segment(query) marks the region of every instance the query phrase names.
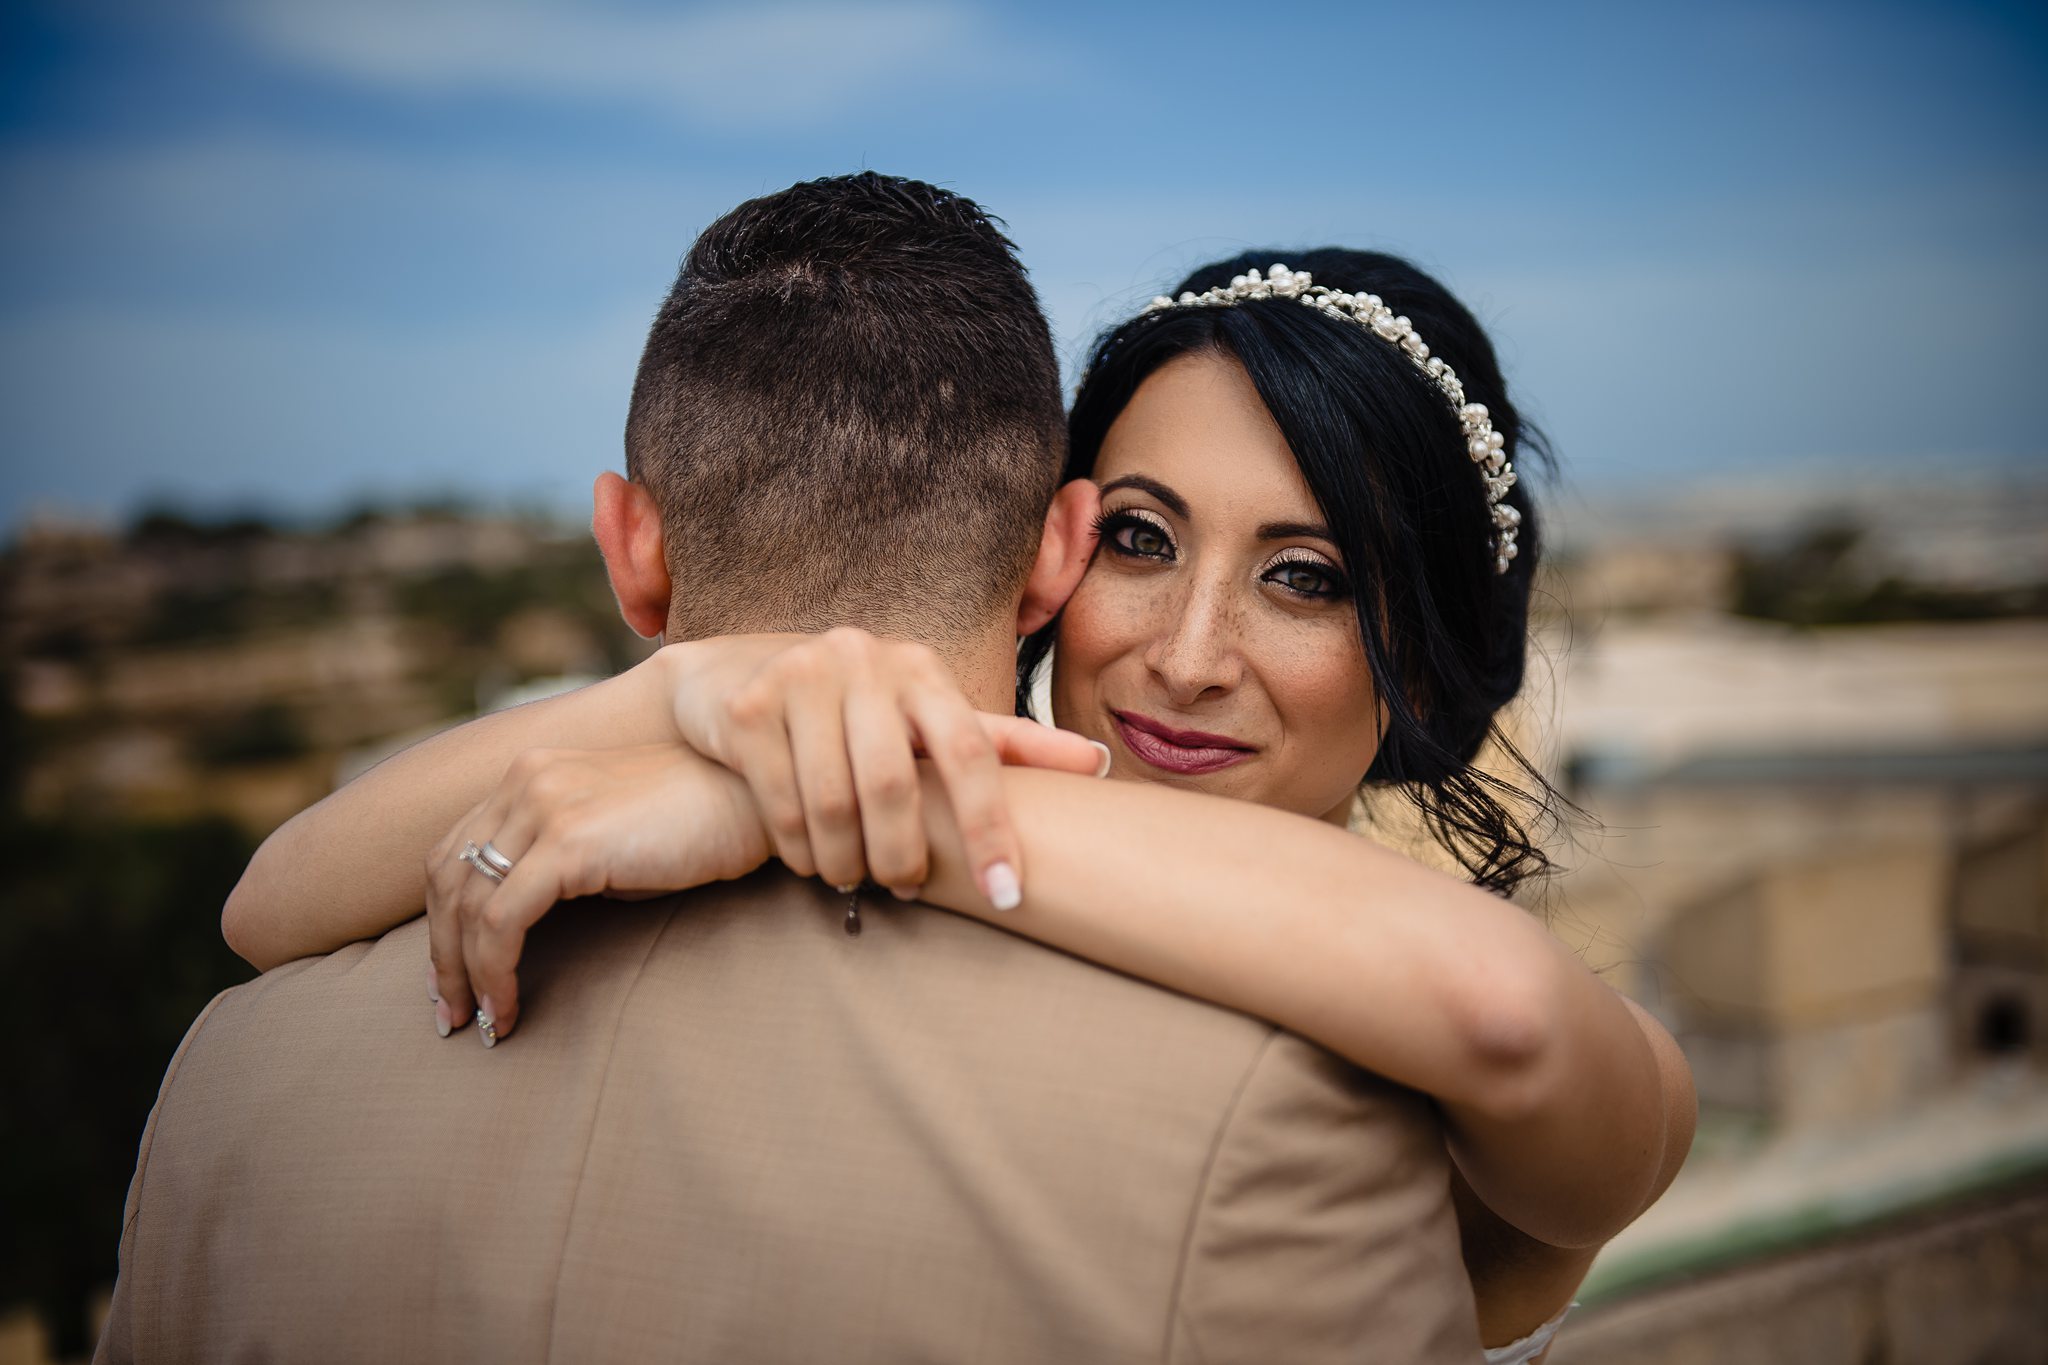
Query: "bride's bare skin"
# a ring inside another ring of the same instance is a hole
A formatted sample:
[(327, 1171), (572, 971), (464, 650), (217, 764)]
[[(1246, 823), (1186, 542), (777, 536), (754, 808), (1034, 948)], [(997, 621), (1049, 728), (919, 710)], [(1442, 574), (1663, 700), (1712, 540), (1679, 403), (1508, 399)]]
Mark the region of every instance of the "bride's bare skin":
[[(906, 785), (914, 740), (967, 733), (968, 695), (937, 702), (930, 651), (842, 631), (818, 640), (700, 642), (585, 693), (464, 728), (379, 770), (386, 790), (439, 789), (440, 824), (369, 798), (304, 815), (279, 854), (258, 860), (230, 908), (236, 945), (332, 946), (417, 912), (417, 870), (336, 914), (312, 858), (320, 847), (436, 847), (428, 896), (443, 1017), (456, 1028), (481, 999), (503, 1037), (518, 1023), (516, 960), (527, 927), (566, 896), (659, 891), (742, 874), (773, 852), (839, 883), (879, 870), (895, 885), (922, 866), (922, 898), (1185, 992), (1271, 1020), (1439, 1101), (1454, 1161), (1461, 1226), (1488, 1344), (1521, 1337), (1566, 1303), (1596, 1250), (1666, 1186), (1690, 1143), (1693, 1089), (1669, 1036), (1510, 903), (1335, 828), (1381, 736), (1344, 568), (1277, 430), (1230, 362), (1189, 356), (1147, 379), (1102, 447), (1103, 543), (1065, 615), (1053, 691), (1060, 723), (1110, 746), (1119, 783), (998, 768), (993, 751), (934, 750), (982, 785), (929, 772)], [(1024, 879), (1022, 907), (1005, 916), (986, 894), (997, 827)], [(517, 867), (501, 888), (452, 859), (462, 842), (491, 838)], [(1048, 542), (1077, 540), (1091, 510), (1071, 491), (1049, 521)], [(651, 748), (512, 757), (540, 736), (580, 749), (645, 741)], [(635, 558), (631, 513), (618, 515), (607, 560)], [(965, 678), (981, 705), (998, 705), (1002, 677)], [(746, 780), (673, 744), (677, 735), (744, 770)], [(1093, 762), (1049, 747), (1038, 755), (1078, 772)], [(976, 803), (968, 836), (954, 815), (962, 791)], [(898, 698), (928, 688), (916, 723)], [(279, 934), (278, 917), (329, 916)]]
[[(973, 884), (950, 807), (929, 774), (922, 803), (932, 873), (921, 898), (1148, 979), (1274, 1021), (1439, 1100), (1456, 1165), (1461, 1230), (1487, 1343), (1516, 1340), (1561, 1308), (1601, 1244), (1661, 1194), (1690, 1140), (1691, 1089), (1682, 1058), (1656, 1024), (1596, 981), (1540, 926), (1510, 905), (1320, 821), (1159, 787), (1008, 768), (1000, 776), (1031, 874), (1022, 906), (996, 912)], [(475, 827), (554, 830), (528, 845), (517, 832), (505, 848), (518, 866), (500, 888), (449, 860), (436, 881), (434, 933), (507, 1031), (517, 1018), (516, 962), (526, 928), (563, 898), (611, 892), (637, 893), (743, 874), (767, 856), (768, 835), (742, 781), (686, 749), (560, 751), (525, 762)], [(1183, 850), (1161, 863), (1145, 852)]]

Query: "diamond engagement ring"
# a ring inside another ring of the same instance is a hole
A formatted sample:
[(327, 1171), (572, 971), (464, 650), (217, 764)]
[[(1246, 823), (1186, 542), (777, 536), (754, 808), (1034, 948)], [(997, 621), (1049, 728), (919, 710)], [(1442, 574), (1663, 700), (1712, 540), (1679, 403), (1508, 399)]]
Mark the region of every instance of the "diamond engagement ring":
[(458, 859), (495, 882), (502, 882), (512, 867), (512, 863), (487, 842), (480, 847), (473, 841), (467, 841), (458, 855)]

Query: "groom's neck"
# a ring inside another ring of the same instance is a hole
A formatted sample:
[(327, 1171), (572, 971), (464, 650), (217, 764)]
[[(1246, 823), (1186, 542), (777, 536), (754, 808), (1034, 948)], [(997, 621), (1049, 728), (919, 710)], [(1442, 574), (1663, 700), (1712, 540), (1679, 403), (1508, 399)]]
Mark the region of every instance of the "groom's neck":
[[(1000, 625), (979, 638), (939, 638), (898, 635), (893, 637), (925, 644), (934, 651), (972, 705), (979, 710), (1007, 715), (1014, 710), (1015, 690), (1016, 638)], [(694, 632), (678, 629), (672, 621), (664, 637), (666, 643), (698, 638), (719, 633), (803, 629), (784, 624), (734, 623), (725, 629)]]
[(939, 655), (970, 702), (979, 710), (1008, 715), (1014, 707), (1016, 646), (1014, 637), (1006, 629), (972, 641), (927, 641)]

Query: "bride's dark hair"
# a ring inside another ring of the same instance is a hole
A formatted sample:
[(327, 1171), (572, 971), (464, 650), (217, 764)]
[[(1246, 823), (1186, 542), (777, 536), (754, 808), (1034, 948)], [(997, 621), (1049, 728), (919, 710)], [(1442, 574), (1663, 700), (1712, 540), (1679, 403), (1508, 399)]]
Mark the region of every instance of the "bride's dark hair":
[[(1360, 628), (1374, 686), (1390, 712), (1388, 728), (1362, 786), (1396, 789), (1476, 883), (1504, 895), (1551, 865), (1527, 828), (1528, 812), (1550, 812), (1560, 798), (1496, 726), (1496, 715), (1523, 686), (1531, 583), (1541, 549), (1539, 526), (1522, 484), (1504, 499), (1522, 514), (1518, 555), (1504, 574), (1494, 571), (1494, 532), (1481, 479), (1449, 401), (1394, 347), (1355, 323), (1333, 318), (1290, 298), (1220, 307), (1184, 307), (1141, 315), (1105, 333), (1096, 343), (1071, 413), (1065, 479), (1089, 477), (1108, 430), (1144, 379), (1175, 356), (1205, 351), (1226, 353), (1242, 364), (1280, 430), (1325, 517), (1355, 585)], [(1379, 295), (1459, 375), (1468, 400), (1485, 404), (1515, 466), (1549, 458), (1546, 445), (1509, 402), (1493, 347), (1473, 316), (1436, 281), (1404, 260), (1378, 253), (1327, 249), (1241, 255), (1199, 269), (1170, 292), (1202, 291), (1279, 260), (1330, 288)], [(1058, 621), (1025, 640), (1019, 655), (1019, 713), (1057, 634)], [(1473, 766), (1489, 739), (1516, 775), (1513, 782)]]

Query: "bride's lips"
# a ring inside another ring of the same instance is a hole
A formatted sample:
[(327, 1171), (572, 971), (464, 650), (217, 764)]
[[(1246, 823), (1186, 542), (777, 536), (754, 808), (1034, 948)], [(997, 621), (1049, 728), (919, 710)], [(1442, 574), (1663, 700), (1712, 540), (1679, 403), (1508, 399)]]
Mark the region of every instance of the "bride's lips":
[(1219, 770), (1249, 758), (1257, 750), (1229, 737), (1195, 731), (1178, 730), (1138, 713), (1112, 710), (1118, 733), (1126, 749), (1140, 759), (1158, 768), (1181, 775), (1197, 775)]

